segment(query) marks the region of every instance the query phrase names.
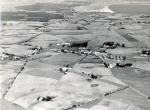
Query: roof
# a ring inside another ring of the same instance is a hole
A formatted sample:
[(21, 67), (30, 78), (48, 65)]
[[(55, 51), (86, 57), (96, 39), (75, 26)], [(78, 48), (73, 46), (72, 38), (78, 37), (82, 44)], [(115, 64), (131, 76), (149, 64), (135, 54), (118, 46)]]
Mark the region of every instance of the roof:
[(76, 41), (67, 41), (67, 43), (83, 43), (91, 41), (89, 40), (80, 40)]

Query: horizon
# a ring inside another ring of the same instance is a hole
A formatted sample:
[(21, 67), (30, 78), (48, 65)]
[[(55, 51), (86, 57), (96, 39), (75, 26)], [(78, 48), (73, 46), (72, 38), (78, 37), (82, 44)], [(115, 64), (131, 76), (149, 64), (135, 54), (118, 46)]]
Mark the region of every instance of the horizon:
[[(51, 4), (56, 3), (61, 3), (65, 2), (66, 3), (70, 1), (77, 1), (81, 2), (81, 0), (42, 0), (44, 1), (38, 0), (10, 0), (12, 1), (8, 0), (0, 0), (1, 7), (1, 11), (11, 11), (15, 10), (15, 7), (18, 6), (30, 5), (38, 3), (53, 3)], [(142, 4), (146, 3), (150, 3), (150, 1), (148, 0), (130, 0), (132, 1), (128, 0), (116, 0), (118, 1), (114, 0), (109, 1), (107, 0), (92, 0), (94, 1), (90, 0), (82, 0), (84, 3), (84, 1), (87, 2), (87, 1), (92, 3), (90, 4), (100, 4), (105, 6), (106, 5), (106, 1), (108, 5), (119, 4), (134, 3), (144, 3)]]

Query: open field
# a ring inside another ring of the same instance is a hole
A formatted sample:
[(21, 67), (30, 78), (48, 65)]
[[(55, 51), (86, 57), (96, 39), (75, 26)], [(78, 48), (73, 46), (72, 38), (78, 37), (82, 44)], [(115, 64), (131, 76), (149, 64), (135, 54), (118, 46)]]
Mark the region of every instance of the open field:
[(11, 62), (4, 62), (6, 63), (1, 62), (0, 65), (0, 71), (1, 69), (0, 74), (0, 80), (1, 78), (0, 83), (0, 88), (1, 86), (0, 93), (0, 98), (4, 97), (4, 96), (7, 92), (11, 86), (12, 83), (16, 77), (19, 72), (20, 72), (21, 68), (24, 64), (24, 62), (18, 61), (13, 61)]
[[(110, 8), (118, 13), (122, 13), (131, 15), (142, 14), (142, 13), (145, 14), (150, 14), (148, 10), (150, 10), (149, 5), (135, 4), (137, 5), (133, 4), (123, 4), (121, 5), (114, 5), (110, 6)], [(139, 11), (137, 11), (138, 8)]]
[[(135, 106), (139, 106), (141, 109), (142, 110), (148, 110), (149, 108), (149, 102), (146, 101), (148, 100), (146, 100), (141, 96), (139, 96), (136, 92), (131, 89), (127, 89), (121, 92), (117, 92), (119, 93), (108, 96), (108, 98), (113, 99), (119, 99), (117, 100), (125, 99), (121, 101), (125, 102), (131, 104), (131, 103), (135, 105)], [(137, 107), (136, 109), (138, 109)]]
[(137, 42), (138, 40), (131, 36), (127, 34), (122, 34), (122, 38), (123, 37), (129, 41), (130, 42)]
[(2, 15), (1, 19), (4, 21), (6, 20), (7, 21), (12, 21), (10, 20), (16, 21), (20, 21), (18, 20), (23, 21), (21, 20), (29, 21), (33, 21), (46, 22), (51, 19), (56, 19), (56, 18), (60, 19), (64, 18), (64, 16), (59, 14), (52, 13), (40, 12), (30, 12), (22, 11), (16, 12), (18, 11), (14, 12), (9, 11), (11, 12), (3, 12), (1, 13)]
[(17, 105), (2, 99), (0, 99), (0, 104), (4, 106), (0, 106), (0, 109), (3, 110), (11, 110), (9, 109), (14, 110), (26, 110), (22, 107)]
[(150, 90), (149, 82), (149, 78), (150, 74), (149, 71), (138, 69), (131, 68), (123, 69), (118, 68), (114, 68), (113, 67), (112, 72), (115, 76), (131, 86), (131, 87), (135, 88), (140, 91), (147, 95), (148, 96), (150, 95), (148, 91)]

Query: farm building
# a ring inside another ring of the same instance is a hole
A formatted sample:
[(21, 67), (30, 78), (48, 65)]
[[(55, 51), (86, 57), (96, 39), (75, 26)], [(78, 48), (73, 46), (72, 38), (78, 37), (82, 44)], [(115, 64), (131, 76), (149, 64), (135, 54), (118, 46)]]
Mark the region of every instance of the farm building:
[(84, 40), (86, 41), (69, 41), (70, 44), (69, 47), (85, 47), (85, 49), (88, 45), (89, 40)]

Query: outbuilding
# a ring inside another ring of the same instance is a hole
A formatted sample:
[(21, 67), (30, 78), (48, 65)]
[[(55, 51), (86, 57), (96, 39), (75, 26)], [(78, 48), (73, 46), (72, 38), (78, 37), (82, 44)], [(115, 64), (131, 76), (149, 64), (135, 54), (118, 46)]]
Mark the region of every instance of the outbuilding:
[(69, 47), (85, 47), (85, 49), (88, 45), (89, 40), (83, 40), (81, 41), (68, 41), (68, 44), (70, 44)]

